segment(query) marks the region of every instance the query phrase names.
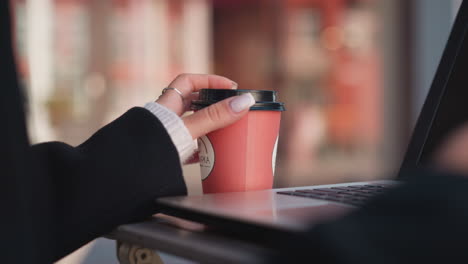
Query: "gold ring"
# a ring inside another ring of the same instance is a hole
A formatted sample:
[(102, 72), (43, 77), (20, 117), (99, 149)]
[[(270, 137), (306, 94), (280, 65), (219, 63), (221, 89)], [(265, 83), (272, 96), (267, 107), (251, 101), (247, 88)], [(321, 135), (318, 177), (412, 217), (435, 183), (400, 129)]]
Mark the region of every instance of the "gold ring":
[(167, 87), (162, 90), (162, 94), (166, 93), (168, 90), (172, 90), (178, 93), (179, 95), (182, 99), (184, 101), (185, 99), (182, 93), (176, 88), (171, 87)]

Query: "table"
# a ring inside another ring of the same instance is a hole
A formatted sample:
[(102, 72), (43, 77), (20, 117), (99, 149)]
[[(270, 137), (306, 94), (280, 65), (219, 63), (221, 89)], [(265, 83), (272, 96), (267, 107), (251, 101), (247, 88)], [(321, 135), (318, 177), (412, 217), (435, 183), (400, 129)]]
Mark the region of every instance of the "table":
[(209, 227), (205, 225), (161, 214), (157, 214), (151, 219), (139, 223), (123, 225), (119, 227), (106, 237), (117, 240), (117, 250), (118, 258), (121, 264), (145, 264), (162, 263), (161, 259), (155, 251), (156, 250), (197, 262), (202, 263), (211, 263), (215, 264), (224, 263), (228, 264), (231, 263), (266, 263), (266, 259), (270, 258), (273, 254), (274, 250), (264, 244), (253, 241), (249, 239), (237, 237), (231, 234), (225, 233), (221, 230), (213, 230)]

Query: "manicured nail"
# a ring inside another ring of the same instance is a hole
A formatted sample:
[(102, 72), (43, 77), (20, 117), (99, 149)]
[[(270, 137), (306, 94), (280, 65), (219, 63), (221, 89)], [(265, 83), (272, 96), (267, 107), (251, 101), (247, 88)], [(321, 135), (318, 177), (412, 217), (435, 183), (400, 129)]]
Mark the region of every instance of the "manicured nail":
[(230, 102), (230, 106), (233, 111), (237, 113), (241, 112), (249, 108), (253, 105), (255, 104), (255, 100), (251, 93), (247, 93), (239, 96), (237, 96)]
[(238, 88), (238, 84), (236, 82), (232, 81), (232, 85), (231, 89), (237, 89)]

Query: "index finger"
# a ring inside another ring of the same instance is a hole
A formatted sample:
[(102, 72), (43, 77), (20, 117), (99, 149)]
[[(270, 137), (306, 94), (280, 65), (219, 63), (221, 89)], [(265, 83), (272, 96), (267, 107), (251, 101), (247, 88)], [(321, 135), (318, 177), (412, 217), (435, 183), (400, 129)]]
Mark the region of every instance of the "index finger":
[(188, 96), (192, 93), (197, 92), (201, 89), (236, 89), (238, 84), (225, 77), (217, 75), (203, 74), (180, 74), (168, 87), (178, 88), (184, 96)]

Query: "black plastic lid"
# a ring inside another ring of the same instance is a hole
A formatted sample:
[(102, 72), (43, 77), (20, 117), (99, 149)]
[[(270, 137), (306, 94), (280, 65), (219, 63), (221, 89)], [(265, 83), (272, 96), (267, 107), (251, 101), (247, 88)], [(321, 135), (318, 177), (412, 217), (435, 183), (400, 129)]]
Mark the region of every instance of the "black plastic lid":
[(247, 93), (251, 93), (254, 98), (256, 102), (250, 109), (251, 110), (281, 111), (285, 111), (284, 104), (276, 101), (276, 91), (266, 90), (249, 90), (217, 89), (201, 89), (199, 92), (199, 99), (193, 101), (191, 106), (192, 110), (198, 110), (215, 103), (230, 97), (240, 95)]

